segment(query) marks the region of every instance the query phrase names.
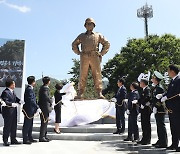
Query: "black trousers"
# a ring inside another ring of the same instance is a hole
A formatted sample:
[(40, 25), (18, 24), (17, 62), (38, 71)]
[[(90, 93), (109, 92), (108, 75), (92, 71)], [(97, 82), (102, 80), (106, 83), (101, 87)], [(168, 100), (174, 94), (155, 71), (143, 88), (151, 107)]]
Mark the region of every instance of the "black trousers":
[(45, 115), (45, 122), (43, 117), (41, 113), (40, 115), (41, 123), (40, 130), (40, 134), (39, 139), (46, 138), (47, 130), (48, 120), (46, 120), (47, 119), (49, 118), (46, 116)]
[(165, 123), (165, 114), (161, 113), (156, 113), (158, 114), (155, 114), (156, 123), (157, 127), (157, 131), (158, 139), (157, 143), (160, 145), (166, 145), (167, 147), (168, 142), (167, 137), (167, 133)]
[(2, 112), (2, 115), (4, 120), (3, 135), (3, 142), (8, 142), (9, 135), (11, 137), (11, 141), (14, 141), (16, 139), (17, 123), (17, 108), (4, 108)]
[(139, 138), (139, 131), (137, 123), (137, 118), (138, 114), (136, 113), (131, 113), (128, 117), (128, 138), (132, 138), (132, 135), (134, 135), (134, 140), (138, 140)]
[(146, 142), (150, 142), (151, 140), (151, 122), (150, 124), (151, 111), (149, 107), (145, 107), (142, 111), (141, 109), (141, 121), (142, 135), (142, 140), (140, 141)]
[(125, 108), (123, 106), (121, 107), (116, 106), (116, 126), (118, 130), (125, 131), (125, 114), (124, 116), (125, 112)]
[(22, 131), (23, 135), (23, 141), (25, 142), (29, 140), (32, 140), (33, 139), (32, 135), (33, 121), (33, 117), (32, 119), (28, 119), (25, 115), (24, 120), (24, 122)]
[(169, 113), (170, 127), (172, 138), (172, 145), (177, 148), (179, 143), (180, 135), (180, 111), (178, 112), (179, 111), (174, 111), (171, 113)]

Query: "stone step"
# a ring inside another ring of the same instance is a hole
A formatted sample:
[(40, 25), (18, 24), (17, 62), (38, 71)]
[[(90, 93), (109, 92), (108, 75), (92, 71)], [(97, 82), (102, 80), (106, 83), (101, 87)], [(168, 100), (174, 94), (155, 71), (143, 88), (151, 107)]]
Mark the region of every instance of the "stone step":
[[(70, 127), (61, 127), (61, 132), (66, 133), (113, 133), (116, 129), (116, 128), (114, 124), (91, 124), (87, 125), (80, 126)], [(40, 124), (39, 123), (35, 123), (34, 125), (33, 123), (33, 131), (38, 132), (39, 132), (40, 126)], [(49, 124), (48, 127), (48, 132), (54, 132), (54, 126), (53, 124)], [(17, 128), (18, 130), (22, 130), (23, 123), (19, 123)]]
[[(68, 127), (60, 127), (61, 131), (61, 132), (66, 133), (112, 133), (116, 131), (116, 125), (114, 124), (89, 124), (87, 125), (80, 126)], [(37, 122), (33, 124), (33, 131), (35, 132), (39, 132), (40, 128), (40, 123)], [(48, 132), (54, 132), (54, 126), (53, 124), (49, 124), (48, 127)], [(17, 127), (18, 130), (22, 130), (23, 123), (19, 123)], [(152, 128), (151, 126), (152, 131), (156, 130), (156, 126), (155, 123), (152, 123)], [(141, 128), (140, 124), (138, 121), (139, 128)], [(125, 130), (127, 133), (128, 129), (128, 128), (126, 128)], [(126, 126), (128, 126), (127, 122), (126, 121)]]
[[(55, 140), (68, 140), (87, 141), (104, 141), (117, 140), (121, 140), (127, 137), (127, 127), (125, 133), (121, 135), (114, 135), (113, 133), (116, 129), (115, 125), (113, 124), (103, 124), (105, 125), (99, 124), (90, 124), (88, 125), (72, 127), (62, 127), (61, 130), (62, 133), (61, 134), (57, 134), (53, 132), (54, 125), (48, 125), (48, 133), (47, 135), (50, 139)], [(35, 121), (33, 132), (33, 137), (36, 139), (40, 138), (39, 137), (39, 131), (40, 123), (37, 121)], [(153, 123), (151, 124), (152, 132), (152, 138), (157, 138), (156, 125), (157, 124)], [(22, 125), (24, 124), (20, 123), (22, 124), (18, 124), (17, 137), (23, 138), (22, 137)], [(172, 135), (170, 133), (169, 125), (170, 124), (166, 123), (167, 133), (168, 131), (168, 136)], [(141, 137), (142, 132), (140, 128), (140, 123), (138, 122), (140, 134)], [(0, 133), (1, 135), (3, 131), (3, 127), (0, 127)], [(128, 126), (127, 123), (126, 121), (126, 126)]]
[[(127, 130), (125, 133), (121, 135), (117, 135), (117, 134), (115, 135), (111, 133), (65, 133), (57, 134), (52, 132), (48, 132), (47, 136), (51, 139), (54, 140), (68, 140), (85, 141), (104, 141), (117, 140), (121, 140), (127, 137)], [(33, 137), (34, 139), (38, 139), (39, 137), (39, 132), (34, 132), (33, 130)], [(22, 130), (17, 130), (17, 137), (22, 138)], [(157, 138), (157, 136), (156, 131), (152, 131), (152, 138)], [(1, 126), (0, 130), (0, 134), (2, 134), (2, 132), (3, 128)], [(170, 134), (170, 132), (168, 128), (168, 137)], [(140, 129), (140, 137), (142, 133)]]

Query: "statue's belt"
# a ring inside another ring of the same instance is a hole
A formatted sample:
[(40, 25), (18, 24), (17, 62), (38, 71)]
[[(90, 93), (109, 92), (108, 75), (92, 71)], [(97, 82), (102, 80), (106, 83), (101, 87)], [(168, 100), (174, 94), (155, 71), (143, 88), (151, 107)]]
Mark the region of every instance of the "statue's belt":
[(100, 55), (99, 51), (93, 50), (89, 51), (83, 51), (80, 53), (87, 55), (91, 55), (100, 56)]

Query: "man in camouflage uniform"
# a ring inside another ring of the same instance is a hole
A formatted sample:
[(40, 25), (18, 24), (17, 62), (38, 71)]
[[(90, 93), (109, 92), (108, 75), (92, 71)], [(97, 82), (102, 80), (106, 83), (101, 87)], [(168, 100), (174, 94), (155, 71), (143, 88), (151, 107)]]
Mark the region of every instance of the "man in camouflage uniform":
[[(72, 49), (76, 54), (80, 55), (80, 76), (78, 88), (78, 94), (77, 98), (79, 99), (83, 97), (83, 94), (85, 90), (88, 73), (88, 69), (90, 68), (92, 72), (93, 80), (94, 80), (95, 88), (97, 91), (98, 97), (100, 98), (104, 98), (104, 96), (102, 94), (102, 81), (101, 68), (100, 64), (103, 56), (108, 52), (110, 45), (110, 44), (100, 33), (94, 32), (93, 33), (94, 26), (95, 28), (95, 23), (94, 19), (90, 18), (87, 18), (84, 25), (87, 30), (85, 33), (81, 33), (74, 41), (72, 44)], [(102, 48), (101, 52), (99, 52), (99, 44), (102, 44)], [(81, 50), (79, 49), (79, 45), (81, 45)]]

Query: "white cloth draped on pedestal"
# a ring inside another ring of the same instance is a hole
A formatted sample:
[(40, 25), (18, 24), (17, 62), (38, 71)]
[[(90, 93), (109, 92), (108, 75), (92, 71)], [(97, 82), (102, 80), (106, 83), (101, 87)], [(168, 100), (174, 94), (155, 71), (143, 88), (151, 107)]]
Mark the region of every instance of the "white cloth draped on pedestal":
[[(64, 86), (61, 92), (65, 92), (68, 94), (63, 97), (62, 101), (64, 105), (62, 105), (61, 114), (61, 126), (70, 126), (83, 125), (97, 121), (103, 117), (108, 116), (115, 117), (115, 106), (114, 102), (110, 102), (106, 100), (102, 99), (92, 100), (72, 101), (69, 101), (75, 98), (74, 97), (76, 93), (74, 89), (73, 84), (69, 83), (68, 84)], [(51, 123), (52, 122), (54, 122), (55, 118), (55, 114), (54, 109), (50, 114)]]

